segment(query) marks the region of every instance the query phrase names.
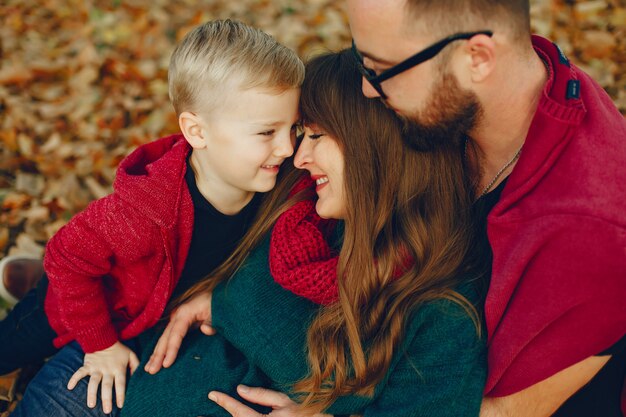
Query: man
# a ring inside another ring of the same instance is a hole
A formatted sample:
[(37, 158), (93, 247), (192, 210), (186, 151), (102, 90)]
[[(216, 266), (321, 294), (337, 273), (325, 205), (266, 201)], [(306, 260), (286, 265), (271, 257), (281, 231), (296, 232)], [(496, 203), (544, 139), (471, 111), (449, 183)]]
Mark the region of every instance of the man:
[[(348, 0), (348, 12), (356, 56), (363, 62), (363, 94), (382, 99), (401, 116), (416, 126), (416, 147), (436, 146), (436, 141), (466, 133), (466, 159), (475, 172), (476, 196), (486, 216), (489, 242), (493, 252), (493, 270), (485, 307), (489, 348), (489, 374), (482, 411), (482, 416), (548, 416), (559, 410), (557, 415), (619, 415), (619, 392), (624, 380), (624, 335), (626, 331), (626, 235), (626, 122), (601, 88), (566, 59), (558, 47), (543, 38), (531, 37), (528, 0), (489, 1)], [(599, 379), (601, 400), (590, 390), (598, 389)], [(578, 391), (578, 397), (563, 403)]]
[[(620, 399), (626, 364), (626, 235), (626, 123), (604, 91), (564, 56), (555, 44), (531, 35), (528, 0), (347, 0), (356, 58), (362, 61), (363, 91), (368, 97), (379, 98), (408, 122), (416, 149), (428, 149), (442, 140), (465, 137), (465, 153), (475, 186), (477, 222), (487, 221), (488, 238), (493, 254), (491, 281), (485, 306), (489, 351), (489, 374), (480, 416), (621, 416)], [(274, 406), (273, 415), (289, 416), (290, 401), (281, 394), (259, 388), (242, 392), (246, 400)], [(245, 407), (225, 395), (217, 400), (235, 416), (256, 416)]]

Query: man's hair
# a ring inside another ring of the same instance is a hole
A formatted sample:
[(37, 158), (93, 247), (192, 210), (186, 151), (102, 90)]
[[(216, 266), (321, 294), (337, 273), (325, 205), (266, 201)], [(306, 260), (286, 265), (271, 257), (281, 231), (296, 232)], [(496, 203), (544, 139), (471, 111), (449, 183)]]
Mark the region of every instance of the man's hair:
[(304, 78), (304, 65), (295, 52), (278, 42), (267, 33), (239, 22), (228, 20), (217, 20), (207, 22), (197, 27), (187, 34), (174, 50), (170, 61), (168, 77), (169, 85), (169, 95), (177, 114), (186, 111), (201, 111), (206, 113), (221, 105), (233, 89), (265, 88), (280, 91), (300, 86)]
[(466, 32), (478, 30), (505, 28), (514, 40), (530, 40), (530, 11), (529, 0), (406, 0), (407, 23), (417, 20), (424, 25), (419, 29), (428, 33), (433, 33), (441, 37), (460, 32)]

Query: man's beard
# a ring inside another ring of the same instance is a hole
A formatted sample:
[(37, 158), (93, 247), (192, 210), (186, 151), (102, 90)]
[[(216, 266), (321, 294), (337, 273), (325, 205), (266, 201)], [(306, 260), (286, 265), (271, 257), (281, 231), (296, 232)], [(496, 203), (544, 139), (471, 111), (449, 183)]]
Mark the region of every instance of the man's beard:
[(404, 123), (404, 138), (407, 144), (412, 148), (419, 151), (431, 151), (439, 147), (460, 146), (464, 143), (466, 135), (474, 128), (482, 113), (482, 108), (476, 96), (473, 92), (462, 89), (453, 75), (448, 73), (443, 75), (441, 81), (435, 85), (434, 91), (422, 111), (403, 117)]

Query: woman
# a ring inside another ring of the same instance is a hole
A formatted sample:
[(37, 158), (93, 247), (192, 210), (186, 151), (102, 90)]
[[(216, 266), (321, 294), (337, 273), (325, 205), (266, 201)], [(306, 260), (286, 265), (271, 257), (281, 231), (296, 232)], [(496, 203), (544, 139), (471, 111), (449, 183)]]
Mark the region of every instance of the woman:
[[(302, 405), (284, 401), (294, 416), (321, 412), (383, 416), (426, 415), (478, 415), (485, 375), (484, 345), (479, 335), (479, 319), (473, 304), (479, 302), (469, 273), (462, 271), (470, 240), (467, 195), (459, 149), (444, 149), (431, 153), (418, 153), (403, 147), (402, 126), (393, 113), (378, 102), (364, 98), (360, 92), (360, 76), (348, 51), (317, 57), (309, 63), (300, 103), (306, 131), (295, 158), (296, 167), (307, 170), (316, 184), (316, 202), (303, 190), (293, 190), (285, 203), (280, 202), (281, 190), (233, 256), (204, 283), (186, 294), (187, 306), (208, 298), (212, 305), (209, 314), (195, 316), (201, 321), (209, 316), (218, 334), (207, 337), (196, 334), (185, 340), (176, 363), (152, 376), (139, 370), (131, 380), (123, 416), (188, 415), (228, 415), (205, 398), (222, 398), (215, 391), (225, 392), (240, 400), (235, 386), (240, 383), (284, 391)], [(169, 325), (147, 369), (159, 368), (167, 342), (177, 338)], [(344, 220), (337, 225), (319, 217)], [(250, 405), (261, 412), (269, 410)]]

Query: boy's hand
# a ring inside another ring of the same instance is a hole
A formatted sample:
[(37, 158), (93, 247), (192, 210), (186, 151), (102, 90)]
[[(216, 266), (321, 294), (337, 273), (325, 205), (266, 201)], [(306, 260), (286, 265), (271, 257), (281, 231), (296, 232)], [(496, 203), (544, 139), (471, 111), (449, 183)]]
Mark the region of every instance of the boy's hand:
[(202, 332), (206, 335), (213, 335), (216, 333), (211, 324), (211, 293), (201, 293), (178, 307), (171, 315), (170, 321), (158, 341), (154, 351), (144, 368), (147, 373), (155, 374), (163, 367), (167, 368), (173, 364), (183, 339), (191, 327), (199, 325)]
[(108, 348), (97, 352), (85, 354), (84, 361), (84, 365), (76, 371), (70, 379), (67, 386), (68, 390), (73, 390), (79, 381), (85, 377), (90, 376), (88, 385), (87, 404), (90, 408), (96, 407), (98, 387), (101, 383), (101, 396), (103, 411), (107, 414), (112, 412), (112, 396), (113, 386), (115, 386), (116, 398), (116, 403), (119, 409), (123, 407), (125, 396), (126, 372), (129, 367), (132, 374), (139, 364), (139, 360), (133, 351), (119, 341)]

